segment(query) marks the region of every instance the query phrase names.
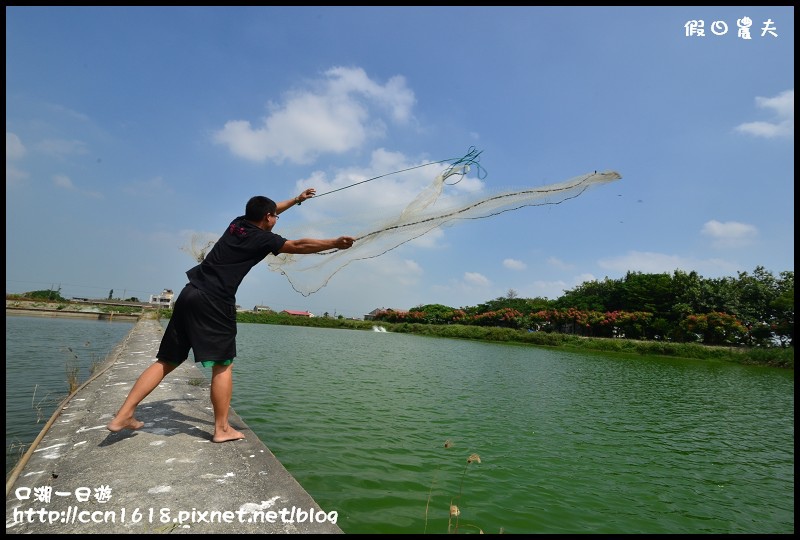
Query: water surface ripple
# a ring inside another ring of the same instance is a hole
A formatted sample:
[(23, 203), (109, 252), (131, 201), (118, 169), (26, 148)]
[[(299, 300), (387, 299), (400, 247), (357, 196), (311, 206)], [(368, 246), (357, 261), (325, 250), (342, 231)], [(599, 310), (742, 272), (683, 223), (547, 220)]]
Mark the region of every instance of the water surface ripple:
[[(569, 353), (556, 350), (379, 332), (240, 324), (233, 407), (323, 508), (340, 514), (338, 524), (347, 533), (498, 533), (793, 533), (794, 525), (794, 371), (702, 361)], [(65, 319), (6, 317), (6, 429), (8, 473), (14, 441), (33, 440), (52, 411), (47, 409), (66, 395), (65, 363), (76, 355), (84, 381), (93, 362), (104, 357), (129, 331), (131, 324)], [(460, 517), (449, 518), (450, 503), (459, 506)], [(466, 463), (473, 453), (481, 459)]]
[[(377, 332), (244, 324), (240, 326), (233, 406), (324, 509), (339, 511), (339, 525), (349, 533), (444, 533), (449, 531), (497, 533), (785, 533), (794, 531), (793, 376), (792, 371), (700, 361), (567, 353), (555, 350)], [(461, 510), (458, 520), (448, 518), (451, 501)], [(478, 454), (480, 462), (466, 463), (470, 454)]]
[(6, 474), (10, 472), (53, 414), (58, 404), (69, 395), (69, 373), (76, 368), (78, 384), (83, 383), (91, 376), (92, 366), (103, 362), (118, 343), (122, 341), (135, 324), (130, 321), (103, 321), (92, 319), (80, 319), (7, 315), (6, 320)]

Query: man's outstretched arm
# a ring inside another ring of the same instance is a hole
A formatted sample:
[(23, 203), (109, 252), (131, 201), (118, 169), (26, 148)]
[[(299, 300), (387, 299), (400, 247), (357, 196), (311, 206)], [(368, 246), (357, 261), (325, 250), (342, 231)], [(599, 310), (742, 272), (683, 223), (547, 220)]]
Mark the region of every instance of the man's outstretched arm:
[(307, 254), (316, 253), (331, 249), (347, 249), (353, 246), (355, 238), (347, 236), (342, 236), (334, 239), (320, 239), (304, 238), (296, 240), (287, 240), (281, 249), (279, 253), (302, 254)]
[(314, 196), (315, 194), (315, 188), (308, 188), (295, 198), (276, 203), (276, 213), (280, 214), (286, 210), (296, 205), (300, 205), (304, 201)]

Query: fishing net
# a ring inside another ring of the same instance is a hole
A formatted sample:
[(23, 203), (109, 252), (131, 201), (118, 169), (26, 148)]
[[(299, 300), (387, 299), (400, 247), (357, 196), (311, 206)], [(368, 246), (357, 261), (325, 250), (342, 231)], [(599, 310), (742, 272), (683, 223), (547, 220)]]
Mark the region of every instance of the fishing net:
[(345, 250), (332, 250), (311, 255), (281, 254), (275, 257), (271, 256), (266, 259), (269, 268), (284, 275), (296, 291), (307, 296), (323, 288), (335, 274), (353, 262), (378, 257), (400, 246), (438, 229), (468, 220), (482, 219), (525, 207), (558, 204), (578, 196), (592, 186), (610, 182), (622, 178), (618, 173), (611, 171), (587, 174), (556, 184), (480, 197), (453, 199), (446, 205), (438, 205), (445, 186), (455, 184), (459, 178), (469, 173), (474, 160), (469, 163), (455, 163), (436, 176), (431, 183), (396, 216), (390, 217), (371, 229), (357, 234), (347, 233), (357, 238), (352, 248)]
[[(464, 157), (453, 161), (411, 200), (404, 203), (398, 201), (397, 193), (386, 187), (372, 192), (376, 200), (393, 199), (396, 207), (391, 211), (383, 207), (376, 209), (381, 217), (368, 218), (367, 206), (361, 205), (361, 223), (372, 222), (373, 226), (358, 233), (352, 210), (335, 218), (323, 211), (315, 212), (306, 226), (295, 230), (274, 231), (288, 238), (352, 236), (357, 239), (351, 248), (344, 250), (330, 250), (315, 254), (269, 256), (264, 260), (270, 269), (285, 276), (295, 290), (304, 296), (308, 296), (326, 286), (335, 274), (353, 262), (375, 258), (435, 231), (469, 220), (483, 219), (526, 207), (559, 204), (579, 196), (591, 187), (611, 182), (622, 178), (617, 172), (611, 171), (589, 173), (563, 182), (526, 189), (487, 195), (484, 190), (464, 189), (457, 193), (448, 194), (445, 188), (456, 187), (475, 167), (478, 178), (485, 172), (478, 163), (479, 152), (471, 151)], [(305, 203), (310, 206), (323, 203), (320, 197), (389, 175), (383, 175), (364, 180), (322, 193)], [(197, 247), (210, 248), (206, 239), (205, 243), (196, 241), (191, 251), (198, 257)], [(323, 226), (324, 216), (335, 229)], [(331, 210), (336, 207), (336, 203), (329, 203), (325, 209)], [(443, 163), (435, 162), (422, 165), (427, 166)], [(393, 174), (410, 171), (406, 169)]]

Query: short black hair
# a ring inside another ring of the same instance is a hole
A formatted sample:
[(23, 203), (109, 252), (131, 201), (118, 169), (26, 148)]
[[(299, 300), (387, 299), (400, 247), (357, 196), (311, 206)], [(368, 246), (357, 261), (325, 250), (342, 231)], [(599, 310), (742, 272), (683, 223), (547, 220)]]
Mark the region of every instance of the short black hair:
[(272, 200), (264, 196), (254, 196), (247, 202), (245, 214), (245, 219), (252, 221), (259, 221), (263, 219), (266, 214), (275, 214), (277, 209), (276, 203)]

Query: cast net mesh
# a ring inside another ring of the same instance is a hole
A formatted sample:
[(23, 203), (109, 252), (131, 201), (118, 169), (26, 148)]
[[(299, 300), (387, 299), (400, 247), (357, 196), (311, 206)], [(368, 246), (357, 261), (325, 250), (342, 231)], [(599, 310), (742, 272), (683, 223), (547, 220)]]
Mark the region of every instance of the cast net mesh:
[[(519, 190), (488, 194), (480, 190), (467, 190), (448, 196), (443, 196), (448, 186), (455, 186), (476, 167), (479, 177), (481, 170), (476, 152), (472, 151), (466, 156), (447, 166), (412, 199), (402, 203), (392, 185), (374, 186), (371, 192), (372, 201), (394, 200), (393, 210), (380, 206), (370, 218), (368, 208), (354, 204), (351, 208), (367, 208), (355, 215), (353, 210), (334, 216), (336, 207), (343, 207), (331, 197), (324, 206), (321, 197), (380, 177), (371, 178), (322, 193), (307, 201), (302, 208), (310, 213), (308, 223), (302, 226), (274, 231), (282, 236), (293, 239), (304, 237), (327, 238), (344, 235), (353, 236), (357, 239), (351, 248), (304, 255), (283, 254), (267, 257), (264, 261), (270, 270), (283, 274), (295, 290), (304, 296), (308, 296), (326, 286), (335, 274), (353, 262), (375, 258), (434, 231), (470, 220), (483, 219), (527, 207), (559, 204), (579, 196), (591, 187), (615, 181), (622, 177), (614, 171), (588, 173), (562, 182)], [(196, 260), (201, 260), (213, 243), (207, 237), (204, 241), (195, 236), (188, 250)], [(370, 227), (364, 228), (364, 223), (372, 223)], [(435, 165), (440, 162), (424, 164)]]

